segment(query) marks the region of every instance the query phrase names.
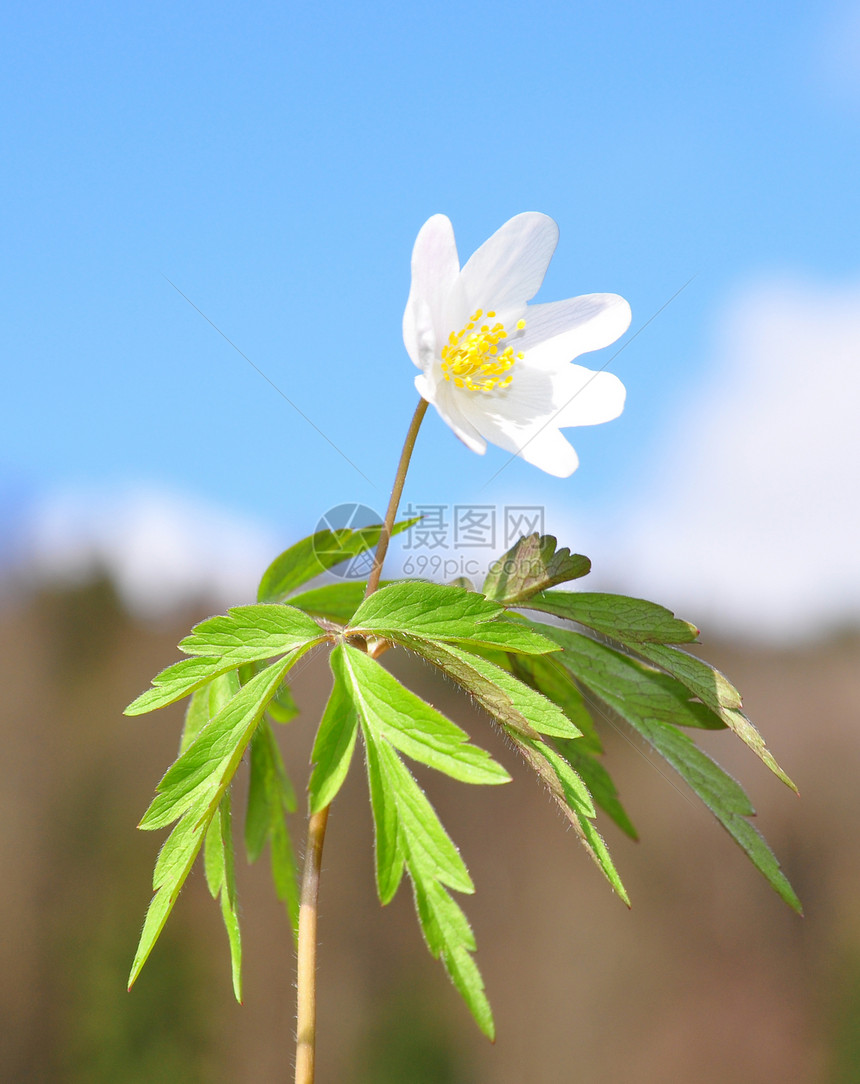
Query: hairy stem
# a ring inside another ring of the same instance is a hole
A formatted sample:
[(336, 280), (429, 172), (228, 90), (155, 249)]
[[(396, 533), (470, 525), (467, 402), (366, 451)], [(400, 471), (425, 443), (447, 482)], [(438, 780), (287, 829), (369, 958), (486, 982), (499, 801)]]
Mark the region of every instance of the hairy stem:
[[(322, 855), (330, 805), (310, 815), (301, 890), (298, 941), (297, 994), (297, 1039), (295, 1084), (314, 1084), (316, 1024), (316, 968), (318, 901)], [(421, 398), (412, 419), (402, 451), (365, 596), (372, 594), (378, 587), (382, 568), (418, 431), (429, 404)]]
[(301, 890), (298, 943), (297, 990), (297, 1040), (295, 1084), (313, 1084), (315, 1067), (316, 1009), (316, 960), (318, 899), (323, 846), (330, 805), (318, 812), (310, 815)]
[(393, 527), (412, 453), (420, 426), (429, 404), (422, 397), (415, 411), (404, 444), (397, 470), (388, 507), (376, 551), (374, 564), (368, 580), (365, 598), (375, 592), (378, 586)]

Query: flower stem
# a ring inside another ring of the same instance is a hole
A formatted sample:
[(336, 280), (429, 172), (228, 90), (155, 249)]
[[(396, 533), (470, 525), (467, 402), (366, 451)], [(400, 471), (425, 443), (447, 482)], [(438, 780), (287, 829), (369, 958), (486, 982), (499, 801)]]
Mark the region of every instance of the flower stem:
[[(301, 889), (298, 940), (297, 993), (297, 1040), (295, 1084), (314, 1084), (316, 1024), (316, 965), (318, 901), (322, 855), (330, 805), (310, 815)], [(429, 403), (421, 398), (413, 416), (402, 451), (365, 596), (372, 594), (378, 587), (384, 560), (388, 547), (410, 460), (420, 426)]]
[(313, 1084), (315, 1069), (316, 1009), (316, 959), (318, 899), (323, 846), (330, 805), (310, 815), (300, 900), (297, 981), (297, 1040), (295, 1084)]
[(404, 484), (412, 453), (420, 426), (429, 404), (422, 397), (415, 411), (404, 444), (397, 470), (387, 511), (378, 543), (373, 567), (368, 580), (365, 598), (375, 592), (378, 586)]

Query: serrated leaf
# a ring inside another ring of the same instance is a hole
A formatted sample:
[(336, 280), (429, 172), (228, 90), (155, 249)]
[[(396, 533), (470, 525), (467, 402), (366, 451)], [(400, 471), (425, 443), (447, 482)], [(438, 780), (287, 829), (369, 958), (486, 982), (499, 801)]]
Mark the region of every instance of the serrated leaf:
[(157, 786), (157, 795), (140, 824), (140, 828), (153, 829), (165, 826), (182, 814), (195, 799), (198, 787), (211, 787), (213, 779), (232, 776), (265, 707), (282, 677), (302, 653), (296, 652), (272, 664), (249, 681), (203, 730), (194, 742), (167, 771)]
[[(435, 665), (450, 677), (485, 708), (495, 719), (525, 734), (537, 737), (537, 732), (526, 717), (514, 704), (510, 696), (473, 664), (473, 654), (465, 652), (455, 645), (436, 641), (426, 640), (401, 634), (396, 641)], [(503, 660), (508, 656), (500, 655)]]
[(366, 589), (366, 582), (351, 580), (321, 586), (290, 597), (289, 603), (315, 616), (342, 624), (347, 624), (363, 600)]
[[(358, 529), (343, 528), (335, 531), (324, 530), (302, 540), (291, 547), (275, 559), (263, 575), (258, 591), (258, 602), (265, 603), (283, 602), (290, 594), (303, 584), (343, 562), (349, 560), (370, 549), (378, 543), (382, 528), (380, 524)], [(420, 516), (395, 523), (392, 529), (392, 536), (397, 535), (420, 521)]]
[(294, 699), (288, 683), (283, 682), (270, 702), (267, 711), (270, 718), (281, 725), (289, 722), (299, 714), (299, 709)]
[(235, 668), (235, 664), (229, 660), (199, 657), (183, 659), (163, 670), (152, 679), (152, 688), (147, 690), (135, 699), (124, 711), (124, 715), (135, 716), (164, 707), (199, 689), (213, 678)]
[(528, 606), (572, 620), (614, 640), (663, 669), (697, 697), (760, 758), (772, 772), (794, 791), (798, 789), (772, 755), (756, 727), (740, 710), (742, 703), (739, 693), (723, 674), (700, 659), (669, 645), (695, 642), (699, 631), (693, 626), (676, 618), (665, 608), (643, 600), (614, 595), (558, 592), (548, 592), (528, 601)]
[(382, 904), (386, 905), (394, 896), (402, 879), (405, 862), (396, 803), (386, 779), (379, 752), (378, 742), (374, 742), (372, 735), (365, 738), (367, 771), (375, 833), (375, 870), (378, 894)]
[(194, 627), (191, 634), (178, 643), (180, 650), (189, 655), (217, 657), (223, 661), (229, 660), (236, 666), (282, 655), (311, 642), (318, 642), (325, 638), (326, 632), (308, 615), (294, 606), (259, 604), (230, 608), (225, 615), (219, 615), (205, 620)]
[(274, 769), (271, 760), (271, 750), (264, 731), (265, 724), (261, 722), (251, 739), (250, 750), (248, 795), (244, 828), (244, 839), (247, 858), (250, 863), (254, 863), (262, 852), (270, 832), (274, 812), (273, 805), (278, 807), (276, 812), (280, 813), (280, 803), (275, 800)]
[(623, 902), (629, 907), (630, 901), (604, 841), (590, 819), (594, 814), (594, 807), (584, 783), (568, 763), (551, 747), (541, 740), (536, 741), (511, 733), (511, 737), (525, 759), (536, 772), (576, 832), (586, 851), (604, 875)]
[(697, 641), (698, 629), (689, 623), (676, 618), (672, 612), (661, 606), (644, 600), (611, 594), (578, 592), (546, 591), (528, 599), (527, 607), (568, 619), (625, 644), (657, 643), (664, 644), (690, 643)]
[(680, 650), (653, 644), (637, 645), (637, 652), (660, 667), (679, 681), (713, 711), (763, 762), (775, 775), (796, 792), (796, 786), (776, 761), (756, 727), (740, 709), (742, 702), (737, 690), (722, 673), (700, 659)]
[(453, 585), (445, 585), (415, 580), (401, 580), (380, 589), (367, 598), (357, 610), (351, 623), (352, 628), (381, 632), (388, 628), (394, 628), (430, 638), (445, 636), (467, 636), (474, 632), (476, 624), (500, 617), (504, 612), (504, 607), (478, 594)]
[[(159, 792), (140, 825), (145, 828), (161, 827), (178, 818), (178, 822), (165, 843), (156, 863), (153, 878), (154, 897), (150, 904), (128, 983), (133, 983), (154, 945), (175, 902), (213, 819), (223, 800), (239, 762), (270, 698), (288, 670), (303, 653), (301, 649), (272, 664), (255, 676), (232, 697), (165, 774), (157, 788)], [(235, 909), (235, 885), (232, 868), (232, 835), (229, 855), (224, 857), (223, 881), (231, 911)], [(239, 992), (236, 965), (239, 944), (232, 926), (227, 924), (234, 964), (234, 986)], [(211, 878), (216, 881), (220, 875), (212, 860)]]
[(579, 690), (568, 672), (557, 660), (555, 655), (543, 656), (512, 656), (512, 671), (514, 675), (557, 705), (564, 713), (579, 733), (577, 746), (594, 753), (601, 753), (603, 749), (591, 715)]
[(542, 626), (546, 634), (564, 649), (563, 654), (554, 656), (580, 684), (594, 690), (596, 682), (623, 698), (629, 710), (656, 718), (674, 725), (704, 729), (723, 729), (725, 725), (708, 706), (698, 702), (686, 687), (665, 673), (579, 633), (550, 626)]
[(550, 535), (540, 536), (535, 533), (519, 539), (512, 548), (491, 565), (483, 586), (483, 595), (507, 605), (517, 605), (538, 592), (555, 585), (585, 576), (591, 570), (591, 563), (588, 558), (578, 554), (571, 555), (567, 547), (556, 551), (557, 539)]
[(180, 754), (184, 753), (194, 741), (202, 730), (241, 688), (237, 670), (230, 670), (211, 679), (206, 685), (202, 686), (193, 693), (188, 707), (179, 750)]
[(298, 894), (296, 862), (286, 823), (286, 815), (296, 810), (296, 796), (285, 770), (281, 753), (271, 727), (264, 718), (259, 724), (250, 743), (250, 772), (245, 830), (245, 845), (248, 861), (252, 863), (258, 859), (268, 841), (270, 850), (270, 865), (277, 898), (285, 903), (295, 933), (298, 920)]
[(437, 665), (471, 693), (482, 706), (501, 723), (529, 736), (544, 734), (567, 738), (579, 737), (580, 732), (563, 711), (540, 693), (518, 679), (515, 675), (483, 657), (464, 650), (460, 645), (432, 643), (412, 639), (411, 648)]
[(583, 746), (582, 739), (567, 740), (555, 739), (553, 743), (558, 751), (584, 781), (596, 805), (601, 808), (628, 837), (634, 840), (638, 840), (638, 835), (627, 813), (619, 799), (618, 792), (610, 775), (602, 763)]
[(463, 911), (452, 897), (437, 882), (419, 881), (413, 884), (416, 908), (428, 947), (434, 956), (440, 957), (452, 982), (465, 1001), (481, 1031), (493, 1042), (495, 1030), (491, 1007), (485, 993), (483, 979), (470, 953), (475, 951), (474, 935)]
[(508, 621), (503, 608), (478, 594), (453, 585), (443, 585), (418, 581), (400, 581), (376, 592), (363, 602), (355, 614), (349, 628), (351, 634), (396, 640), (401, 635), (417, 636), (423, 639), (481, 645), (517, 652), (542, 654), (554, 650), (554, 645), (527, 623)]
[(242, 963), (241, 935), (237, 910), (235, 903), (231, 904), (227, 891), (222, 889), (221, 898), (221, 910), (230, 948), (232, 981), (234, 993), (237, 1002), (241, 1004), (243, 1000), (241, 967)]
[(640, 697), (627, 695), (624, 681), (618, 677), (623, 667), (629, 668), (631, 676), (626, 688), (638, 687), (640, 673), (634, 661), (627, 659), (611, 649), (580, 634), (552, 628), (549, 633), (564, 647), (562, 661), (569, 666), (579, 682), (642, 735), (678, 772), (747, 854), (755, 865), (781, 897), (797, 911), (801, 910), (800, 903), (765, 841), (745, 818), (753, 815), (754, 811), (744, 790), (685, 735), (657, 712), (644, 707)]
[(465, 893), (474, 893), (474, 886), (458, 850), (444, 829), (429, 801), (395, 751), (382, 735), (373, 732), (373, 727), (369, 725), (364, 729), (365, 737), (376, 743), (384, 779), (393, 798), (398, 817), (398, 831), (401, 835), (411, 876), (431, 877), (455, 890)]
[(203, 842), (204, 835), (199, 824), (207, 809), (207, 795), (198, 795), (196, 803), (179, 822), (166, 840), (157, 860), (153, 876), (153, 886), (155, 893), (148, 908), (129, 978), (129, 989), (134, 983), (156, 942)]
[(386, 739), (362, 721), (375, 822), (377, 830), (377, 874), (381, 900), (388, 902), (397, 888), (405, 861), (413, 887), (417, 913), (429, 949), (434, 956), (441, 957), (446, 970), (486, 1035), (493, 1036), (492, 1016), (479, 972), (468, 953), (475, 951), (475, 939), (465, 915), (446, 890), (445, 885), (459, 891), (473, 892), (472, 882), (459, 854), (423, 793)]
[(311, 757), (314, 766), (308, 786), (310, 813), (316, 813), (331, 803), (339, 790), (348, 772), (356, 742), (358, 730), (358, 720), (343, 670), (343, 648), (339, 645), (332, 651), (330, 661), (334, 682), (316, 737)]
[(377, 733), (409, 757), (463, 782), (475, 784), (497, 784), (509, 781), (509, 775), (486, 751), (469, 743), (467, 733), (405, 687), (376, 661), (363, 652), (344, 644), (342, 657), (342, 672), (349, 695), (360, 718)]
[(206, 832), (204, 843), (204, 871), (208, 889), (213, 899), (217, 898), (225, 882), (224, 848), (223, 843), (221, 817), (221, 806), (218, 806)]

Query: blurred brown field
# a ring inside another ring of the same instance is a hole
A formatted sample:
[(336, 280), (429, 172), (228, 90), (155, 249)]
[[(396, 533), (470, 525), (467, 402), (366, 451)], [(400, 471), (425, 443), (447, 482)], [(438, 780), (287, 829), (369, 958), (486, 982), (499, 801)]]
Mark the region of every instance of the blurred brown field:
[[(374, 896), (371, 817), (359, 758), (332, 811), (322, 887), (318, 1080), (362, 1084), (544, 1084), (679, 1081), (750, 1084), (860, 1081), (860, 733), (860, 634), (847, 633), (791, 651), (712, 642), (705, 629), (703, 650), (744, 692), (746, 708), (801, 791), (796, 798), (728, 733), (696, 735), (723, 766), (742, 781), (759, 813), (757, 821), (806, 906), (801, 920), (784, 905), (703, 807), (632, 734), (604, 726), (607, 762), (642, 839), (633, 844), (607, 823), (602, 826), (634, 905), (629, 912), (612, 893), (540, 788), (478, 710), (428, 669), (392, 651), (390, 666), (506, 763), (515, 781), (504, 787), (472, 788), (425, 772), (419, 777), (470, 867), (477, 895), (461, 899), (477, 934), (479, 962), (496, 1016), (498, 1040), (491, 1045), (480, 1035), (440, 967), (424, 949), (407, 887), (383, 910)], [(226, 938), (200, 872), (193, 873), (155, 951), (131, 994), (124, 986), (150, 892), (151, 869), (163, 834), (135, 831), (156, 782), (176, 752), (182, 708), (127, 720), (121, 710), (176, 653), (175, 643), (204, 609), (157, 627), (136, 625), (122, 610), (108, 581), (16, 595), (0, 611), (3, 761), (0, 840), (3, 861), (0, 1080), (31, 1082), (278, 1082), (292, 1079), (294, 950), (287, 919), (271, 888), (265, 857), (254, 867), (238, 863), (245, 953), (245, 1004), (233, 1002)], [(329, 685), (323, 652), (297, 673), (294, 688), (303, 714), (277, 731), (294, 783), (302, 795), (313, 732)], [(304, 817), (295, 815), (291, 830), (300, 846)]]

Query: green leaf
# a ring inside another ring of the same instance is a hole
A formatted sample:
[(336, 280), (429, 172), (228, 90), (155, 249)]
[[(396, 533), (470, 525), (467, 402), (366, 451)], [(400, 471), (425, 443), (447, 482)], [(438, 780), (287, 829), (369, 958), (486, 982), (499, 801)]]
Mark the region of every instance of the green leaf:
[(288, 723), (299, 714), (299, 709), (292, 695), (290, 688), (286, 682), (282, 684), (269, 704), (267, 711), (270, 718), (277, 723), (284, 724)]
[(230, 608), (226, 615), (215, 616), (196, 625), (189, 636), (180, 641), (179, 647), (185, 654), (216, 657), (223, 661), (231, 660), (234, 666), (275, 657), (310, 643), (320, 642), (327, 635), (310, 616), (292, 606), (262, 604)]
[(365, 735), (367, 772), (375, 832), (375, 870), (378, 894), (382, 904), (386, 905), (394, 896), (402, 879), (405, 861), (396, 802), (385, 774), (379, 751), (378, 743), (374, 741), (372, 735), (368, 739), (369, 727)]
[(182, 814), (196, 800), (198, 788), (211, 788), (213, 779), (232, 777), (266, 705), (283, 676), (299, 657), (300, 651), (272, 664), (249, 681), (202, 731), (192, 744), (167, 771), (157, 786), (157, 795), (139, 824), (142, 829), (154, 829), (165, 826)]
[(540, 654), (555, 650), (555, 646), (526, 623), (503, 620), (505, 611), (502, 607), (478, 594), (456, 586), (406, 580), (397, 582), (376, 592), (363, 602), (355, 614), (349, 629), (350, 634), (397, 640), (403, 634), (424, 639), (466, 643), (501, 648), (508, 651)]
[(268, 841), (270, 848), (270, 863), (277, 896), (286, 905), (294, 930), (297, 930), (298, 912), (298, 895), (296, 862), (286, 823), (286, 815), (296, 810), (296, 797), (285, 771), (282, 758), (271, 727), (264, 719), (257, 727), (250, 744), (250, 775), (245, 830), (245, 846), (249, 862), (256, 862)]
[(242, 1002), (241, 951), (241, 942), (236, 891), (231, 805), (229, 790), (224, 795), (206, 832), (204, 850), (204, 864), (207, 884), (213, 898), (220, 897), (222, 918), (224, 922), (231, 954), (231, 966), (234, 994), (238, 1003)]
[(662, 644), (688, 643), (696, 641), (699, 631), (692, 625), (675, 617), (668, 609), (645, 600), (610, 594), (575, 592), (549, 591), (538, 594), (528, 600), (527, 607), (568, 619), (625, 644), (657, 643)]
[(158, 938), (250, 739), (270, 698), (288, 670), (304, 652), (305, 647), (277, 661), (250, 680), (199, 733), (193, 742), (171, 767), (159, 783), (157, 796), (141, 822), (142, 828), (158, 828), (180, 818), (161, 851), (153, 875), (155, 894), (148, 910), (129, 981), (133, 983)]
[(528, 736), (546, 734), (566, 738), (579, 737), (580, 732), (563, 711), (540, 693), (522, 682), (510, 672), (483, 657), (464, 650), (459, 645), (429, 642), (414, 638), (409, 641), (410, 648), (438, 666), (470, 693), (498, 722)]
[(230, 949), (233, 990), (237, 1002), (241, 1004), (243, 1000), (241, 967), (242, 963), (241, 936), (238, 914), (235, 904), (230, 903), (229, 894), (225, 891), (221, 892), (221, 906), (222, 916), (227, 933)]
[(697, 697), (760, 758), (774, 774), (796, 792), (796, 786), (773, 757), (756, 727), (740, 710), (742, 703), (739, 692), (720, 672), (703, 661), (676, 648), (663, 645), (695, 642), (699, 633), (694, 626), (677, 619), (665, 608), (643, 600), (614, 595), (558, 592), (547, 592), (529, 600), (528, 606), (572, 620), (614, 640), (658, 666), (682, 683), (693, 695)]
[(722, 729), (726, 725), (705, 705), (698, 702), (682, 684), (661, 671), (621, 653), (582, 634), (550, 626), (543, 626), (545, 633), (564, 649), (564, 654), (555, 656), (580, 684), (594, 691), (596, 682), (623, 699), (631, 712), (652, 716), (674, 725), (704, 729)]
[(476, 948), (473, 934), (465, 915), (457, 903), (438, 883), (431, 880), (419, 880), (413, 884), (417, 914), (431, 954), (441, 958), (446, 971), (472, 1013), (481, 1031), (493, 1042), (495, 1035), (495, 1028), (491, 1009), (481, 975), (470, 953)]
[(637, 840), (638, 835), (626, 811), (619, 800), (617, 789), (604, 765), (583, 747), (582, 739), (568, 740), (556, 739), (553, 743), (559, 752), (583, 780), (596, 803), (630, 839)]
[(592, 717), (585, 704), (583, 696), (570, 675), (558, 661), (558, 656), (523, 657), (518, 655), (514, 660), (514, 673), (545, 695), (562, 709), (565, 714), (582, 733), (580, 737), (573, 739), (555, 738), (552, 744), (582, 778), (597, 805), (633, 840), (639, 837), (618, 798), (617, 791), (607, 770), (594, 756), (603, 752)]
[(481, 1029), (492, 1039), (494, 1032), (492, 1017), (479, 972), (469, 954), (475, 950), (475, 939), (465, 915), (446, 890), (445, 885), (459, 891), (473, 892), (472, 882), (455, 846), (447, 835), (430, 804), (385, 737), (374, 731), (373, 725), (362, 719), (376, 829), (377, 875), (380, 897), (384, 903), (391, 899), (402, 875), (404, 861), (413, 885), (417, 913), (429, 949), (434, 956), (441, 957), (446, 970), (468, 1005)]
[(798, 913), (802, 913), (802, 906), (769, 847), (757, 830), (744, 818), (754, 816), (754, 811), (743, 789), (704, 753), (696, 747), (689, 737), (673, 728), (654, 720), (639, 720), (635, 727), (676, 770), (714, 814), (780, 896)]
[(270, 726), (264, 721), (260, 722), (252, 738), (250, 748), (250, 768), (248, 798), (244, 832), (246, 852), (250, 863), (258, 859), (272, 831), (274, 823), (282, 821), (286, 813), (296, 811), (296, 796), (284, 770), (282, 758)]
[(603, 749), (591, 715), (579, 690), (570, 675), (559, 662), (556, 655), (542, 656), (512, 656), (512, 667), (514, 675), (546, 697), (559, 707), (578, 731), (577, 746), (594, 753), (602, 753)]
[(124, 711), (125, 715), (136, 716), (168, 705), (199, 689), (213, 678), (235, 668), (233, 661), (214, 658), (189, 658), (181, 660), (163, 670), (152, 679), (152, 688), (139, 695)]
[(217, 898), (225, 882), (224, 848), (222, 833), (222, 810), (225, 800), (230, 801), (225, 793), (225, 797), (217, 808), (206, 832), (204, 843), (204, 870), (208, 888), (211, 896)]
[(361, 719), (377, 733), (409, 757), (463, 782), (475, 784), (497, 784), (509, 781), (510, 776), (486, 751), (470, 744), (466, 733), (431, 706), (402, 685), (376, 661), (350, 645), (344, 645), (342, 658), (343, 666), (342, 672), (353, 704)]
[(587, 787), (571, 765), (548, 744), (539, 739), (535, 741), (516, 734), (509, 734), (524, 758), (536, 772), (574, 829), (587, 852), (624, 903), (629, 907), (630, 901), (604, 841), (591, 821), (595, 814), (594, 806)]
[[(530, 736), (536, 736), (537, 732), (523, 713), (515, 706), (510, 696), (493, 681), (492, 674), (489, 678), (472, 664), (473, 655), (451, 644), (400, 635), (397, 642), (437, 666), (473, 697), (498, 721)], [(500, 659), (507, 659), (507, 655), (500, 655)]]
[(351, 580), (328, 584), (290, 597), (290, 604), (314, 616), (342, 624), (348, 623), (363, 600), (367, 584), (363, 581)]
[(353, 618), (352, 628), (380, 632), (392, 628), (431, 638), (468, 636), (473, 633), (477, 624), (499, 618), (504, 612), (504, 608), (478, 594), (459, 587), (414, 580), (401, 580), (379, 589), (360, 605)]
[(202, 730), (241, 688), (237, 670), (232, 670), (215, 677), (194, 692), (189, 703), (180, 744), (180, 754), (187, 750)]
[(343, 669), (343, 648), (339, 645), (331, 652), (330, 663), (334, 678), (333, 687), (318, 730), (311, 757), (314, 767), (308, 784), (310, 813), (316, 813), (331, 803), (339, 790), (348, 772), (356, 742), (358, 727), (358, 720)]
[(556, 551), (557, 539), (550, 535), (540, 536), (535, 533), (519, 539), (511, 549), (491, 565), (483, 586), (483, 594), (487, 597), (508, 605), (516, 605), (548, 587), (585, 576), (592, 569), (589, 558), (577, 554), (571, 555), (568, 547)]
[(760, 835), (745, 819), (755, 813), (743, 789), (688, 738), (672, 724), (671, 711), (668, 719), (658, 707), (665, 702), (661, 691), (655, 695), (643, 697), (641, 681), (644, 668), (607, 647), (577, 633), (552, 628), (547, 631), (565, 649), (561, 661), (569, 666), (579, 682), (615, 713), (624, 719), (667, 759), (748, 855), (754, 864), (783, 899), (796, 910), (801, 911), (800, 903), (772, 853)]
[(654, 644), (638, 645), (637, 652), (660, 667), (679, 681), (694, 695), (700, 698), (767, 766), (775, 775), (796, 792), (796, 786), (779, 765), (767, 747), (759, 731), (740, 709), (742, 701), (739, 693), (723, 674), (700, 659), (680, 650)]
[(294, 608), (279, 606), (249, 606), (230, 609), (228, 615), (211, 618), (197, 625), (178, 647), (186, 653), (200, 656), (181, 660), (168, 667), (152, 679), (152, 687), (134, 700), (125, 710), (125, 715), (139, 715), (171, 704), (199, 688), (214, 678), (244, 664), (266, 660), (299, 647), (321, 642), (328, 635), (309, 616)]
[(208, 805), (208, 795), (201, 794), (173, 830), (164, 845), (157, 860), (153, 877), (154, 896), (149, 905), (129, 978), (129, 988), (133, 985), (160, 934), (204, 839), (204, 835), (200, 828), (200, 821), (205, 817)]
[(391, 746), (381, 734), (375, 733), (372, 725), (364, 725), (365, 741), (376, 743), (383, 778), (394, 801), (398, 819), (398, 832), (403, 841), (410, 875), (431, 877), (455, 890), (465, 893), (474, 893), (474, 886), (458, 850), (443, 828), (434, 809), (410, 773)]
[[(303, 584), (344, 561), (349, 560), (377, 545), (383, 525), (375, 525), (355, 530), (344, 528), (334, 531), (324, 530), (300, 541), (276, 558), (263, 575), (258, 591), (258, 602), (276, 603), (284, 601), (290, 594)], [(398, 534), (420, 521), (420, 516), (394, 524), (391, 536)]]

